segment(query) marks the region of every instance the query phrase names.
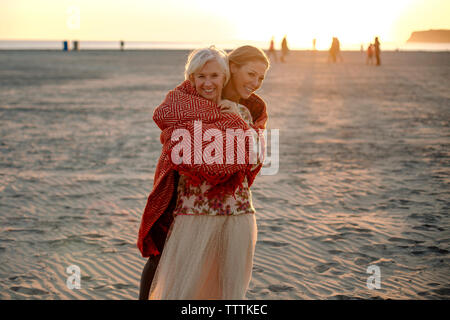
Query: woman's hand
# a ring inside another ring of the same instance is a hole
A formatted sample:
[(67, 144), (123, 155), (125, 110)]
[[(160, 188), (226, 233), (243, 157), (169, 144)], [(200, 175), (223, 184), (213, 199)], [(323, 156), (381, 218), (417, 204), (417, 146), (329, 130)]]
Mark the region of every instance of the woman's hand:
[(224, 99), (219, 102), (219, 108), (221, 112), (226, 113), (234, 113), (238, 115), (240, 115), (240, 113), (239, 111), (236, 103), (226, 99)]

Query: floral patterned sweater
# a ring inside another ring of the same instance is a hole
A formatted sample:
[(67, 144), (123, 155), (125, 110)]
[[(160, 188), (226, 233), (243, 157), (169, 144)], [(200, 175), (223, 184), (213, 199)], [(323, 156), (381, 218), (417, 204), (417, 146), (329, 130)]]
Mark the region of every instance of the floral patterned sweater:
[[(234, 195), (229, 195), (219, 196), (209, 199), (204, 194), (211, 186), (205, 181), (198, 186), (194, 186), (188, 183), (186, 176), (180, 175), (177, 192), (177, 200), (175, 208), (173, 212), (174, 217), (177, 215), (227, 215), (254, 214), (255, 210), (252, 203), (252, 197), (250, 189), (248, 185), (247, 179), (244, 179), (242, 186), (237, 189)], [(250, 124), (252, 121), (252, 117), (249, 111), (245, 106), (238, 104), (238, 109), (243, 120)]]

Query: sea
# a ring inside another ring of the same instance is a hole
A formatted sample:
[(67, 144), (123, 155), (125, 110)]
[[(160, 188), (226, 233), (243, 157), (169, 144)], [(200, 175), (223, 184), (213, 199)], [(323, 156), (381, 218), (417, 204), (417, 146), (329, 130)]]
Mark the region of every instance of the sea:
[[(68, 41), (69, 45), (69, 49), (73, 47), (73, 40), (63, 40), (59, 41), (51, 40), (0, 40), (0, 50), (63, 50), (63, 41)], [(191, 50), (200, 47), (211, 45), (211, 43), (201, 42), (182, 42), (148, 41), (124, 41), (124, 49), (133, 50), (168, 49), (169, 50)], [(382, 49), (389, 51), (450, 51), (450, 43), (401, 43), (401, 44), (389, 42), (382, 43)], [(79, 50), (116, 50), (120, 49), (120, 40), (116, 41), (79, 41)], [(232, 43), (228, 42), (214, 44), (220, 48), (230, 49), (240, 45), (246, 44), (245, 40)], [(343, 46), (343, 50), (347, 50), (356, 51), (360, 50), (361, 44), (352, 44), (347, 47)], [(267, 43), (260, 41), (252, 41), (252, 44), (262, 48), (266, 47)], [(312, 48), (305, 47), (298, 50), (308, 50)], [(362, 46), (367, 47), (367, 43)]]

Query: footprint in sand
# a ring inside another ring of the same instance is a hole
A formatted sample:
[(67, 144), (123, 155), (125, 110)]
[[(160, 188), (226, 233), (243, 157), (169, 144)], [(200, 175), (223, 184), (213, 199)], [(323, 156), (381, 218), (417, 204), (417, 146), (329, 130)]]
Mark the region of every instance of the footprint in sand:
[(256, 266), (253, 266), (253, 272), (258, 273), (263, 273), (264, 271), (265, 270), (261, 268)]
[(291, 286), (285, 285), (271, 285), (267, 288), (272, 292), (278, 293), (281, 292), (286, 292), (290, 291), (295, 290), (295, 288)]
[(122, 289), (133, 288), (133, 286), (129, 284), (126, 284), (119, 283), (111, 285), (113, 286), (113, 288), (121, 290)]
[(32, 275), (16, 275), (18, 276), (14, 276), (7, 278), (12, 281), (21, 280), (33, 280), (37, 279), (37, 277)]
[(257, 242), (262, 245), (267, 245), (277, 247), (282, 247), (289, 246), (289, 243), (284, 242), (270, 241), (266, 240), (262, 240)]
[(277, 231), (282, 231), (283, 229), (282, 227), (274, 226), (269, 226), (269, 229), (272, 231), (279, 232)]
[(354, 260), (354, 263), (359, 266), (362, 266), (369, 265), (371, 261), (367, 259), (362, 258), (358, 258)]
[(339, 264), (335, 263), (324, 263), (326, 264), (321, 264), (314, 267), (314, 270), (319, 273), (322, 273), (328, 270), (333, 267), (337, 266)]
[(343, 253), (343, 251), (337, 250), (328, 250), (328, 253), (334, 255), (338, 255)]
[(119, 283), (115, 284), (111, 284), (109, 285), (107, 284), (98, 286), (93, 288), (95, 290), (111, 290), (116, 289), (120, 290), (129, 288), (133, 288), (133, 286), (129, 284)]
[(30, 288), (19, 286), (12, 286), (14, 287), (10, 287), (10, 289), (16, 292), (17, 292), (29, 295), (45, 295), (49, 294), (49, 292), (42, 290), (34, 288)]
[(450, 287), (445, 287), (447, 288), (441, 288), (432, 290), (432, 292), (438, 294), (439, 296), (443, 296), (450, 297)]

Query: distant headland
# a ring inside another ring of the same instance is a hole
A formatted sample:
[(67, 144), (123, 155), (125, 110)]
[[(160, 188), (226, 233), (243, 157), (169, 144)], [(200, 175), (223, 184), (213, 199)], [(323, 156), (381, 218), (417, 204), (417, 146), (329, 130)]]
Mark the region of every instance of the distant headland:
[(407, 41), (409, 43), (414, 42), (418, 42), (425, 43), (423, 42), (434, 43), (450, 43), (450, 30), (430, 30), (426, 31), (418, 31), (412, 32), (411, 36), (410, 37)]

